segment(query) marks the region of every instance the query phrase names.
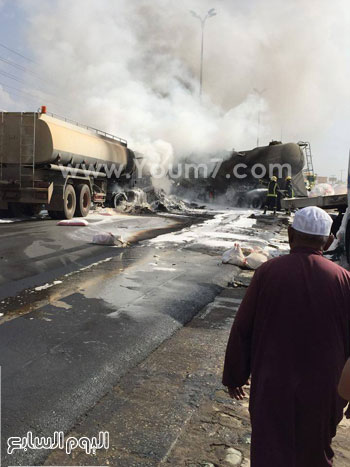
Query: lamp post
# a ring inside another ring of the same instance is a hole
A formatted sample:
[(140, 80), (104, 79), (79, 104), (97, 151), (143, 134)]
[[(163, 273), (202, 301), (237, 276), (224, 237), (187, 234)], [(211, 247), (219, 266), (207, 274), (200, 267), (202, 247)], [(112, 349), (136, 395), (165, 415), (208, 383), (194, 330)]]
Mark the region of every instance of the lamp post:
[(259, 147), (260, 131), (260, 126), (261, 110), (261, 106), (262, 96), (266, 91), (266, 89), (260, 90), (254, 88), (253, 91), (259, 95), (259, 101), (258, 114), (258, 118), (257, 137), (257, 147)]
[(205, 24), (208, 18), (210, 18), (216, 15), (217, 14), (214, 8), (208, 10), (207, 14), (203, 17), (199, 16), (197, 13), (192, 10), (190, 12), (194, 18), (200, 19), (199, 20), (201, 24), (201, 50), (200, 69), (200, 92), (199, 94), (201, 99), (202, 92), (203, 74), (203, 65), (204, 43), (204, 30)]

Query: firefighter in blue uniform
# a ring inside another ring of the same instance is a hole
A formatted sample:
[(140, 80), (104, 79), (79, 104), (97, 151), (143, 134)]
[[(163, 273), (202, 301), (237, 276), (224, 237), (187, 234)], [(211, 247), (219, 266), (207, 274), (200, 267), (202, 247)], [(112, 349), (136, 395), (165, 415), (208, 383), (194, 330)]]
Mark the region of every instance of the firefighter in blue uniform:
[(269, 183), (268, 187), (268, 191), (266, 201), (264, 212), (265, 215), (267, 211), (268, 210), (272, 210), (274, 215), (276, 215), (277, 205), (277, 201), (279, 188), (276, 176), (272, 176)]

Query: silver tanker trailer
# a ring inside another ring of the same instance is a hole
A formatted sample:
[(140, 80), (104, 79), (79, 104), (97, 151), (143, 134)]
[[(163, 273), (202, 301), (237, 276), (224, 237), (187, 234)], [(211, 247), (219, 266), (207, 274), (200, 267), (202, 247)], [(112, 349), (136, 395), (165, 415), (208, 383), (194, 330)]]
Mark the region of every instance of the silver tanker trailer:
[(110, 192), (115, 187), (130, 186), (135, 166), (135, 155), (127, 146), (127, 142), (110, 134), (70, 121), (46, 112), (46, 108), (42, 107), (41, 111), (32, 113), (0, 112), (0, 210), (19, 208), (29, 213), (40, 209), (45, 204), (52, 218), (71, 218), (75, 216), (87, 216), (92, 202), (96, 204), (104, 204), (108, 196), (112, 201), (117, 199), (118, 193)]

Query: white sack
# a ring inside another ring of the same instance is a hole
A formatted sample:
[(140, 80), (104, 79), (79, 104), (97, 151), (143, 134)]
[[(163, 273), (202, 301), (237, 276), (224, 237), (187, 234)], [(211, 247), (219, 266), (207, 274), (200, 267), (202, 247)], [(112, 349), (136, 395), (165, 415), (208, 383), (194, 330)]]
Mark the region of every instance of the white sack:
[(253, 252), (245, 258), (245, 262), (247, 266), (251, 269), (255, 270), (256, 269), (261, 265), (268, 260), (267, 256), (261, 253), (257, 252)]
[(115, 237), (112, 233), (108, 232), (101, 232), (99, 233), (94, 235), (93, 238), (92, 243), (100, 245), (109, 245), (113, 246), (117, 244), (122, 243), (121, 239)]
[(237, 243), (235, 243), (233, 248), (224, 252), (222, 256), (222, 262), (225, 264), (231, 264), (239, 266), (244, 266), (245, 264), (245, 258), (240, 245)]
[(89, 224), (87, 220), (83, 219), (78, 219), (72, 218), (74, 219), (68, 219), (62, 220), (57, 223), (58, 226), (88, 226)]

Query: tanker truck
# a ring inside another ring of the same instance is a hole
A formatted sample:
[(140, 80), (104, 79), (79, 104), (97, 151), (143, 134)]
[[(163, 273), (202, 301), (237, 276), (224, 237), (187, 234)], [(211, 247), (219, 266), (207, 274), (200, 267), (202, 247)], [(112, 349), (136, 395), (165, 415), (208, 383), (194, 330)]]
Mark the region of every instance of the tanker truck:
[(306, 196), (307, 192), (303, 175), (303, 170), (305, 163), (305, 157), (299, 144), (273, 141), (267, 146), (259, 147), (245, 151), (234, 151), (219, 165), (214, 169), (210, 177), (187, 180), (183, 179), (178, 184), (178, 190), (185, 192), (196, 185), (200, 196), (204, 199), (224, 196), (233, 206), (244, 207), (261, 208), (265, 203), (267, 191), (266, 187), (272, 174), (278, 177), (280, 188), (284, 188), (285, 179), (287, 175), (292, 175), (293, 186), (297, 196)]
[(46, 112), (46, 108), (42, 107), (40, 112), (0, 112), (0, 210), (19, 210), (28, 214), (33, 214), (45, 205), (52, 218), (71, 218), (75, 216), (87, 216), (92, 202), (100, 206), (108, 201), (115, 205), (123, 187), (131, 187), (135, 165), (135, 153), (127, 147), (127, 141), (118, 137)]
[(238, 206), (247, 206), (255, 208), (261, 208), (265, 203), (267, 189), (262, 187), (267, 185), (272, 175), (276, 175), (278, 179), (280, 187), (284, 188), (285, 179), (287, 175), (291, 175), (295, 192), (297, 196), (306, 196), (307, 193), (303, 173), (305, 162), (304, 154), (299, 144), (295, 143), (282, 143), (279, 141), (272, 141), (269, 145), (255, 148), (247, 151), (233, 152), (230, 158), (224, 161), (213, 182), (215, 192), (218, 194), (223, 193), (229, 188), (233, 189), (235, 194), (234, 204)]

